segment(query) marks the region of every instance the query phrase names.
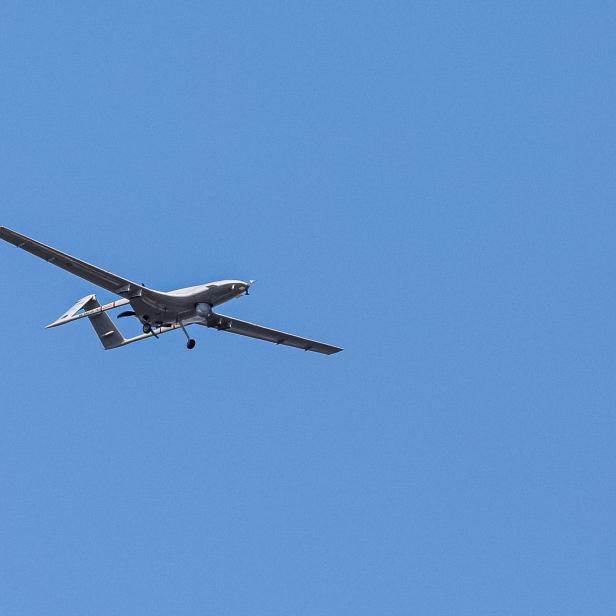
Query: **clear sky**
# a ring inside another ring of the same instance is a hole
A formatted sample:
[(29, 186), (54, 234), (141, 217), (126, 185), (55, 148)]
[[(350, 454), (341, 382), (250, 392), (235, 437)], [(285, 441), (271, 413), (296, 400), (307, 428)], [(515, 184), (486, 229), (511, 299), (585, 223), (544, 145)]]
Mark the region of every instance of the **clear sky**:
[[(47, 331), (42, 327), (95, 287), (4, 243), (0, 247), (0, 385), (0, 613), (9, 615), (453, 615), (611, 615), (616, 612), (615, 232), (615, 10), (612, 2), (331, 2), (29, 3), (8, 1), (0, 6), (0, 223), (153, 288), (167, 290), (224, 278), (259, 279), (251, 294), (225, 306), (223, 312), (343, 346), (344, 353), (328, 357), (198, 328), (196, 350), (188, 352), (181, 332), (106, 354), (86, 321)], [(138, 323), (125, 319), (119, 325), (126, 334), (138, 331)]]

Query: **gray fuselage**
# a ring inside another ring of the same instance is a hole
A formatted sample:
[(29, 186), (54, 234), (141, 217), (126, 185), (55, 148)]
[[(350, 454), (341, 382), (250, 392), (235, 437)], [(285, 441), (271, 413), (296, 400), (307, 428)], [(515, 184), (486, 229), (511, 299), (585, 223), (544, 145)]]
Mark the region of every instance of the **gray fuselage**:
[(197, 316), (202, 317), (206, 316), (210, 309), (246, 293), (251, 284), (240, 280), (224, 280), (176, 290), (168, 293), (150, 290), (147, 296), (134, 296), (130, 298), (130, 303), (137, 316), (144, 324), (149, 323), (156, 326), (180, 322), (188, 322)]

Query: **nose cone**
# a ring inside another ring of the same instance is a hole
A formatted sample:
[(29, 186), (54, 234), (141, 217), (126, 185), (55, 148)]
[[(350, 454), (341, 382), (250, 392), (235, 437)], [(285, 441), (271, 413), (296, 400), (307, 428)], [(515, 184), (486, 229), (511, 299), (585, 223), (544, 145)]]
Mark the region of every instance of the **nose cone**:
[(234, 280), (229, 283), (229, 286), (232, 291), (237, 291), (242, 293), (248, 291), (251, 285), (251, 282), (247, 282), (239, 280)]

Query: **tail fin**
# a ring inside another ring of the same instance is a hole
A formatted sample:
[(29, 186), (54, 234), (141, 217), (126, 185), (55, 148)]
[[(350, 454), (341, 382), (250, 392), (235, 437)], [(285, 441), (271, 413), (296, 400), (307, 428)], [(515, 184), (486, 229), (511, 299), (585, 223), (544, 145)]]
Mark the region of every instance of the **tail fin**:
[[(123, 346), (125, 342), (124, 338), (107, 314), (105, 312), (101, 312), (88, 317), (106, 351), (107, 350)], [(85, 311), (102, 307), (94, 295), (89, 300), (83, 307)]]

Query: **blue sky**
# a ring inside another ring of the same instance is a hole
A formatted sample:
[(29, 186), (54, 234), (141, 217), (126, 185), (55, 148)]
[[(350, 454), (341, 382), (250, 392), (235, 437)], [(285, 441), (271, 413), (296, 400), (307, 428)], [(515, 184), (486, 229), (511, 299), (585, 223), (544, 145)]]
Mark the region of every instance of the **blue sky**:
[[(223, 278), (258, 278), (252, 294), (225, 307), (225, 313), (341, 345), (346, 351), (330, 358), (207, 330), (194, 331), (198, 348), (188, 353), (180, 333), (105, 354), (87, 322), (47, 331), (42, 328), (93, 287), (10, 246), (0, 246), (2, 410), (0, 414), (0, 612), (7, 614), (169, 614), (608, 615), (616, 609), (615, 459), (614, 122), (616, 9), (609, 2), (265, 3), (4, 3), (0, 9), (0, 223), (162, 291)], [(138, 328), (124, 319), (120, 326), (127, 335)]]

